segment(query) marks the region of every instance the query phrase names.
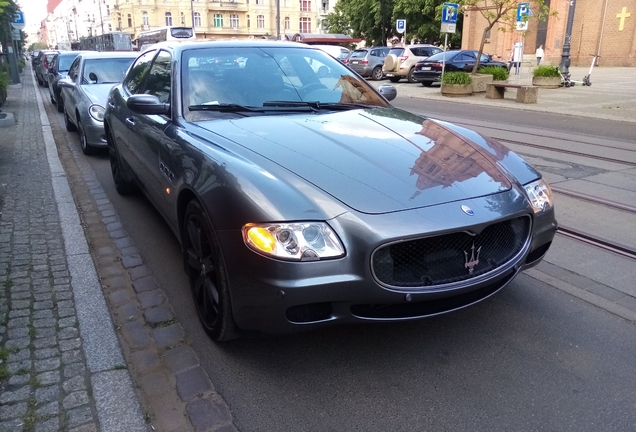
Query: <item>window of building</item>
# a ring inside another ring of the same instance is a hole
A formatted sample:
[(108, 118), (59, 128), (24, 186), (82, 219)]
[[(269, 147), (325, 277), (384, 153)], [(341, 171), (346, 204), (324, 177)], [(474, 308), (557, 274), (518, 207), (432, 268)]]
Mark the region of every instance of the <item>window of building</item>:
[(117, 30), (120, 31), (122, 30), (122, 21), (121, 17), (118, 17), (117, 24), (117, 28), (118, 26)]
[(214, 14), (214, 19), (213, 26), (216, 27), (223, 27), (223, 18), (222, 14)]
[(311, 0), (300, 0), (300, 10), (308, 12), (311, 11)]
[(239, 26), (239, 19), (238, 15), (234, 14), (233, 14), (231, 15), (230, 16), (230, 26), (233, 28), (238, 28)]
[(132, 27), (132, 16), (131, 14), (127, 14), (127, 21), (128, 27)]
[(303, 17), (301, 18), (300, 19), (300, 26), (299, 32), (302, 33), (311, 33), (311, 18)]
[(265, 19), (264, 15), (258, 15), (257, 18), (257, 28), (265, 28)]
[(246, 18), (247, 28), (250, 28), (250, 15), (247, 15)]
[(172, 18), (172, 14), (170, 12), (166, 12), (165, 15), (165, 20), (166, 26), (172, 26), (173, 24)]
[(185, 26), (185, 15), (182, 11), (180, 14), (180, 21), (182, 26)]
[(145, 10), (142, 14), (142, 22), (144, 26), (148, 26), (149, 24), (149, 19), (148, 14)]
[(201, 15), (199, 12), (195, 12), (194, 15), (194, 26), (197, 27), (201, 27), (202, 25), (201, 19)]
[(284, 28), (285, 30), (289, 30), (290, 28), (290, 19), (289, 17), (285, 17), (284, 20)]
[(111, 32), (112, 32), (112, 24), (108, 24), (108, 31)]
[(290, 6), (291, 0), (284, 0), (284, 7), (289, 8)]
[(106, 15), (109, 16), (110, 16), (110, 7), (107, 3), (106, 8)]

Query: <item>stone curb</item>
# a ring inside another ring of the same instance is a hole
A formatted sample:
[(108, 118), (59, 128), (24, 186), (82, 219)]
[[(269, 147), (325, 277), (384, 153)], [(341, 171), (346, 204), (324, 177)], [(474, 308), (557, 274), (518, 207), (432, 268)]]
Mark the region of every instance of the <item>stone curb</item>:
[[(91, 380), (97, 413), (102, 431), (147, 431), (138, 400), (134, 391), (129, 374), (125, 371), (112, 370), (125, 364), (110, 315), (101, 291), (94, 264), (92, 260), (69, 185), (57, 152), (51, 128), (35, 78), (31, 75), (36, 95), (48, 161), (51, 171), (55, 201), (57, 205), (71, 280), (71, 285), (76, 301), (77, 315), (84, 354), (90, 371), (93, 375)], [(114, 378), (116, 374), (116, 382), (109, 382), (108, 377)]]

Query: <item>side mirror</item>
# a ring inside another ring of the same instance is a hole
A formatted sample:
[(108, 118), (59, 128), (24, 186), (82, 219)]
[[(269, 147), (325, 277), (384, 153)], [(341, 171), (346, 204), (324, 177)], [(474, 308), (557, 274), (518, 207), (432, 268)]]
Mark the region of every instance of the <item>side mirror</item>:
[(67, 76), (58, 81), (58, 86), (62, 88), (73, 88), (75, 87), (75, 83), (71, 81), (71, 79)]
[(391, 85), (384, 84), (384, 85), (379, 86), (378, 90), (379, 92), (383, 97), (389, 101), (391, 101), (397, 97), (397, 91), (395, 87)]
[(140, 114), (155, 115), (166, 115), (170, 113), (170, 105), (162, 102), (155, 95), (141, 94), (137, 94), (129, 97), (127, 101), (127, 107), (132, 111)]

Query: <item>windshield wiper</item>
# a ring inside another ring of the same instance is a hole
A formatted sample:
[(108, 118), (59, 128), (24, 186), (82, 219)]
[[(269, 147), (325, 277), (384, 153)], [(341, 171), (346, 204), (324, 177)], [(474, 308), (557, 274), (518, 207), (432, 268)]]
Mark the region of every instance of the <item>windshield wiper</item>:
[(336, 110), (341, 111), (363, 108), (365, 109), (373, 107), (365, 104), (347, 103), (329, 103), (317, 101), (267, 101), (263, 103), (264, 107), (296, 108), (302, 108), (307, 107), (314, 111), (325, 110), (332, 111)]
[(257, 107), (244, 106), (238, 104), (216, 103), (215, 104), (211, 104), (191, 105), (188, 107), (190, 111), (213, 111), (234, 112), (257, 111), (263, 111)]

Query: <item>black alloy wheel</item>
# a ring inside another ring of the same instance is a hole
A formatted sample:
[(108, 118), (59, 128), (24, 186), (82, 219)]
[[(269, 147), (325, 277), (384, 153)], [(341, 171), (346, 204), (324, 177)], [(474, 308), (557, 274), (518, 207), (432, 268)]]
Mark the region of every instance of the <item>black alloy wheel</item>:
[(76, 131), (77, 129), (76, 127), (71, 121), (66, 110), (67, 109), (63, 109), (64, 115), (64, 121), (65, 127), (67, 131)]
[(79, 134), (81, 148), (84, 155), (92, 155), (95, 151), (93, 147), (88, 144), (87, 138), (83, 124), (78, 114), (76, 114), (77, 122), (77, 126)]
[(112, 178), (117, 192), (121, 195), (128, 195), (134, 193), (136, 190), (136, 185), (131, 181), (126, 180), (123, 171), (123, 165), (112, 135), (110, 131), (107, 134), (109, 158), (110, 162)]
[(185, 264), (186, 271), (189, 279), (193, 298), (200, 321), (207, 334), (215, 341), (226, 341), (238, 337), (236, 326), (233, 319), (227, 276), (220, 249), (216, 236), (208, 219), (198, 201), (194, 200), (187, 205), (182, 233)]
[(373, 70), (371, 76), (372, 80), (381, 80), (383, 76), (382, 67), (380, 66), (376, 66)]

